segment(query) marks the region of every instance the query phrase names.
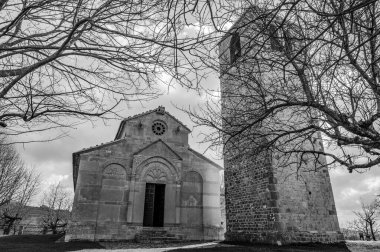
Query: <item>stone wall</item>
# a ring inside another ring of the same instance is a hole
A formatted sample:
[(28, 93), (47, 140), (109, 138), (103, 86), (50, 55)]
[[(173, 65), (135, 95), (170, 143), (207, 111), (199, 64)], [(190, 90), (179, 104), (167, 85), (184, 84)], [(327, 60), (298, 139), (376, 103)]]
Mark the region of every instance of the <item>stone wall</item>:
[(272, 233), (278, 223), (276, 223), (275, 215), (279, 212), (276, 202), (278, 196), (275, 185), (276, 181), (274, 177), (267, 153), (262, 153), (258, 155), (246, 156), (235, 156), (231, 159), (225, 155), (225, 189), (226, 211), (226, 221), (227, 227), (226, 240), (253, 241), (265, 241)]

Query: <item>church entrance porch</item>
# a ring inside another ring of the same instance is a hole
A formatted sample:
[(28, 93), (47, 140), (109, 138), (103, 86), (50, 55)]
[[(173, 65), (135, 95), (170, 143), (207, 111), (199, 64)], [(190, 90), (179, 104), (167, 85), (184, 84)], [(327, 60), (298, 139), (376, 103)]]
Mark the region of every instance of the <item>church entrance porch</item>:
[(163, 227), (164, 219), (165, 194), (165, 184), (146, 183), (145, 195), (144, 212), (143, 226), (152, 227)]

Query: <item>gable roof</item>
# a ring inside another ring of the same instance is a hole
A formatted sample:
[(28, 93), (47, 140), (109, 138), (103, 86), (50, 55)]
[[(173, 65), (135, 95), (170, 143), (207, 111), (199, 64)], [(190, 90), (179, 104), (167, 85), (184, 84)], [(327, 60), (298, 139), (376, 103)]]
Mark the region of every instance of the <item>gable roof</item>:
[(123, 138), (121, 139), (120, 139), (104, 143), (102, 143), (99, 145), (94, 146), (86, 148), (83, 148), (82, 150), (75, 152), (72, 154), (73, 174), (73, 181), (74, 189), (75, 191), (78, 174), (79, 162), (79, 158), (80, 154), (86, 153), (103, 148), (104, 147), (119, 143), (125, 141), (127, 141)]
[(188, 149), (196, 156), (208, 162), (214, 166), (222, 170), (223, 170), (225, 169), (221, 166), (217, 164), (200, 153), (194, 150), (189, 147)]
[(166, 147), (168, 147), (166, 148), (170, 150), (169, 151), (175, 155), (179, 160), (182, 160), (182, 157), (175, 152), (172, 148), (163, 141), (160, 139), (157, 140), (151, 143), (134, 153), (133, 154), (133, 155), (137, 155), (145, 150), (146, 150), (150, 147), (160, 142), (161, 143)]
[(124, 127), (126, 122), (131, 120), (134, 119), (145, 116), (158, 111), (163, 111), (163, 113), (169, 116), (183, 127), (189, 132), (191, 132), (191, 130), (185, 125), (175, 117), (168, 112), (167, 112), (163, 106), (159, 106), (158, 108), (151, 110), (138, 114), (129, 117), (122, 120), (119, 126), (117, 133), (115, 137), (115, 140), (119, 139), (121, 137), (120, 135)]
[(98, 145), (88, 147), (73, 153), (74, 156), (74, 154), (76, 155), (89, 152), (100, 149), (104, 147), (119, 143), (126, 140), (127, 139), (121, 138), (123, 139), (119, 139), (111, 141), (104, 143), (102, 143)]

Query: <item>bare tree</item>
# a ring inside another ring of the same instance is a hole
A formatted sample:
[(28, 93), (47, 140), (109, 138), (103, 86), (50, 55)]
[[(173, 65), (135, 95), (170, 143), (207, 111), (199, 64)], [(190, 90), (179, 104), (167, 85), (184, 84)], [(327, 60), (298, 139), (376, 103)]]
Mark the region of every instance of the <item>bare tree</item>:
[(24, 165), (15, 149), (9, 145), (0, 145), (0, 219), (2, 219), (5, 225), (4, 233), (8, 234), (16, 222), (21, 220), (26, 213), (27, 206), (32, 198), (37, 192), (39, 181), (39, 176), (35, 174), (34, 170), (25, 169)]
[(72, 199), (69, 192), (63, 187), (61, 183), (50, 186), (46, 191), (43, 198), (42, 203), (42, 208), (44, 209), (44, 213), (42, 217), (42, 225), (44, 228), (44, 230), (51, 230), (55, 234), (61, 231), (64, 231), (68, 223), (70, 217), (70, 213), (72, 206)]
[[(211, 141), (215, 146), (234, 141), (248, 143), (241, 151), (249, 153), (259, 148), (283, 154), (282, 160), (296, 160), (301, 166), (303, 160), (319, 161), (319, 156), (327, 156), (329, 162), (321, 167), (331, 164), (345, 165), (349, 170), (368, 168), (380, 164), (379, 125), (380, 115), (379, 60), (379, 0), (364, 1), (358, 0), (340, 1), (336, 0), (306, 1), (243, 0), (237, 1), (168, 1), (84, 0), (74, 2), (46, 0), (42, 1), (2, 0), (0, 6), (0, 125), (8, 129), (6, 134), (18, 134), (35, 130), (72, 125), (73, 121), (66, 118), (82, 119), (91, 116), (106, 117), (123, 100), (129, 101), (154, 98), (158, 94), (154, 84), (169, 76), (190, 87), (196, 86), (212, 70), (220, 72), (221, 78), (234, 80), (234, 85), (223, 93), (235, 101), (221, 111), (221, 103), (207, 105), (200, 113), (190, 113), (196, 123), (213, 127), (216, 134), (207, 134), (205, 141)], [(215, 41), (222, 36), (240, 35), (240, 49), (233, 55), (234, 61), (223, 61), (220, 70)], [(328, 148), (313, 148), (320, 135), (328, 142)], [(243, 16), (230, 31), (226, 30), (231, 21)]]
[[(276, 154), (284, 167), (293, 162), (300, 167), (306, 162), (316, 162), (320, 168), (330, 165), (341, 165), (347, 167), (349, 171), (364, 169), (380, 164), (380, 67), (379, 63), (380, 55), (380, 2), (375, 0), (367, 1), (356, 0), (342, 1), (335, 0), (309, 1), (240, 1), (245, 12), (239, 14), (235, 6), (221, 6), (228, 12), (240, 16), (238, 22), (226, 34), (221, 44), (228, 43), (219, 53), (220, 63), (209, 57), (209, 66), (220, 72), (220, 79), (228, 84), (222, 86), (222, 99), (212, 99), (198, 111), (190, 111), (190, 115), (199, 126), (207, 125), (215, 130), (213, 134), (207, 134), (204, 140), (215, 146), (231, 144), (238, 154), (248, 154), (263, 150)], [(320, 162), (320, 156), (327, 156), (328, 163)], [(225, 16), (221, 15), (213, 17), (218, 23)], [(319, 141), (320, 137), (325, 141), (325, 145)]]
[(32, 197), (36, 195), (39, 183), (39, 175), (37, 175), (33, 169), (27, 169), (13, 145), (8, 145), (6, 138), (1, 138), (0, 141), (0, 219), (2, 219), (5, 224), (5, 229), (4, 231), (7, 235), (16, 222), (22, 219), (26, 212), (26, 207), (31, 201)]
[(6, 141), (3, 137), (0, 141), (0, 207), (11, 202), (13, 199), (14, 201), (16, 197), (20, 192), (23, 187), (28, 174), (24, 167), (24, 165), (19, 155), (13, 146), (4, 144), (7, 142)]
[(0, 207), (1, 214), (0, 219), (3, 219), (5, 224), (4, 234), (9, 234), (13, 226), (15, 233), (16, 223), (20, 222), (28, 213), (29, 208), (28, 207), (32, 199), (38, 192), (39, 183), (40, 183), (39, 177), (33, 169), (25, 170), (25, 171), (22, 177), (22, 180), (19, 187), (16, 191), (12, 197), (12, 201)]
[[(363, 237), (359, 236), (360, 239), (365, 237), (370, 236), (370, 234), (368, 224), (367, 222), (361, 219), (356, 219), (348, 223), (350, 229), (351, 229), (358, 232), (360, 235), (360, 233), (363, 234)], [(357, 234), (356, 233), (355, 238), (357, 238)]]
[(354, 211), (355, 216), (356, 214), (357, 219), (350, 223), (350, 227), (355, 230), (361, 232), (363, 232), (366, 236), (370, 235), (375, 242), (376, 240), (376, 235), (377, 235), (379, 231), (379, 227), (380, 227), (377, 221), (379, 217), (380, 203), (378, 199), (376, 199), (370, 202), (371, 203), (366, 204), (363, 202), (361, 202), (361, 209), (358, 211)]
[(85, 0), (75, 1), (37, 0), (0, 0), (0, 126), (8, 129), (0, 134), (16, 135), (50, 128), (70, 126), (79, 119), (87, 119), (92, 116), (106, 118), (118, 112), (116, 106), (123, 101), (131, 102), (155, 98), (160, 93), (156, 86), (166, 76), (174, 77), (184, 85), (196, 85), (203, 76), (193, 71), (202, 67), (188, 56), (197, 51), (197, 45), (203, 43), (203, 33), (199, 32), (190, 37), (185, 30), (199, 5), (193, 2), (150, 0), (129, 1), (125, 0)]
[(365, 238), (366, 236), (365, 228), (356, 220), (355, 220), (348, 223), (347, 228), (341, 228), (341, 233), (342, 231), (345, 240), (364, 240), (364, 236)]

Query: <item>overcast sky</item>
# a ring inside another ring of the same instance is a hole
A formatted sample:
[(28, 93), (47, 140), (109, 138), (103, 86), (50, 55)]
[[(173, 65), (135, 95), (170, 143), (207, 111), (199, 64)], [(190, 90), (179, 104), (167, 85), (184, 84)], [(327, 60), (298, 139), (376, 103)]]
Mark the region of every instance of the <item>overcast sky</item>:
[[(42, 179), (42, 189), (45, 189), (50, 184), (60, 181), (70, 190), (73, 191), (72, 174), (72, 153), (82, 149), (102, 143), (108, 142), (114, 139), (120, 120), (111, 120), (106, 122), (98, 121), (93, 124), (89, 123), (83, 124), (69, 131), (70, 136), (52, 142), (42, 143), (33, 143), (18, 147), (26, 163), (34, 166), (37, 171), (41, 173)], [(380, 169), (377, 167), (369, 171), (361, 174), (354, 172), (350, 175), (347, 170), (342, 168), (331, 169), (330, 174), (340, 226), (344, 227), (353, 217), (352, 211), (359, 208), (361, 199), (366, 200), (373, 199), (376, 194), (379, 194), (380, 182)], [(164, 86), (161, 90), (165, 93), (159, 99), (144, 103), (129, 104), (120, 108), (124, 117), (131, 116), (149, 110), (154, 109), (161, 105), (165, 106), (166, 110), (180, 120), (191, 129), (194, 126), (186, 114), (175, 108), (175, 106), (195, 108), (203, 103), (205, 99), (204, 95), (199, 96), (196, 92), (179, 87), (168, 89)], [(207, 130), (198, 128), (194, 130), (189, 140), (190, 146), (194, 149), (202, 153), (206, 150), (207, 145), (203, 144), (199, 144), (200, 139), (199, 132)], [(219, 83), (215, 75), (205, 82), (205, 87), (214, 90), (218, 89)], [(216, 155), (211, 152), (206, 152), (205, 155), (222, 165), (222, 160), (218, 159)], [(39, 201), (37, 198), (33, 204), (39, 205)]]

